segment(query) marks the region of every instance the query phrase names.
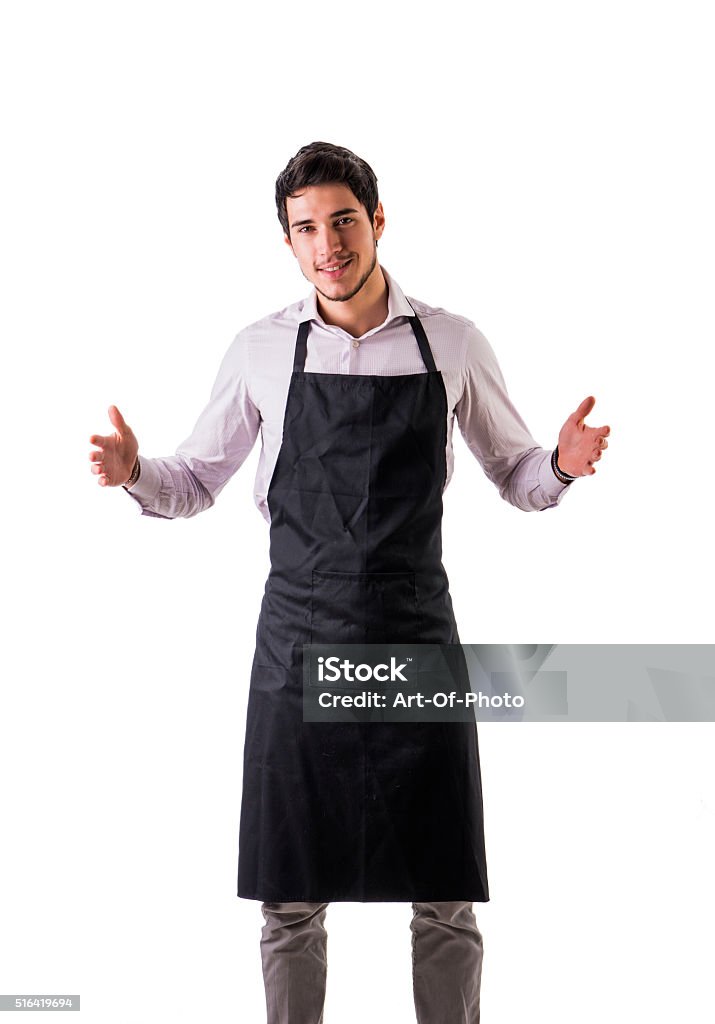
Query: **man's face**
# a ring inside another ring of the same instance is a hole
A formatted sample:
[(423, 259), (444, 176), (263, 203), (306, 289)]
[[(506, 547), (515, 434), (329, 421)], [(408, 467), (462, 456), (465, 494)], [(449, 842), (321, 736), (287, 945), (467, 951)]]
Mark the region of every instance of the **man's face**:
[(303, 274), (324, 298), (340, 302), (349, 300), (361, 290), (377, 266), (376, 241), (381, 235), (384, 227), (384, 214), (380, 202), (371, 223), (365, 208), (356, 198), (349, 187), (343, 184), (333, 183), (317, 186), (309, 186), (297, 195), (287, 198), (286, 205), (290, 235), (284, 237), (298, 261)]

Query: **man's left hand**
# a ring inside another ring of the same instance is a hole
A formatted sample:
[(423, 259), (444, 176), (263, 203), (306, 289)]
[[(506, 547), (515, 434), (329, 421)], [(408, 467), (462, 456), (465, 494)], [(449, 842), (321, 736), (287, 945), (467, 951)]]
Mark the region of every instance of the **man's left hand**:
[(591, 412), (595, 404), (595, 398), (589, 395), (568, 418), (560, 430), (558, 441), (558, 468), (567, 474), (576, 477), (595, 474), (596, 469), (593, 464), (601, 458), (603, 451), (609, 446), (606, 438), (610, 433), (610, 426), (590, 427), (584, 423), (585, 417)]

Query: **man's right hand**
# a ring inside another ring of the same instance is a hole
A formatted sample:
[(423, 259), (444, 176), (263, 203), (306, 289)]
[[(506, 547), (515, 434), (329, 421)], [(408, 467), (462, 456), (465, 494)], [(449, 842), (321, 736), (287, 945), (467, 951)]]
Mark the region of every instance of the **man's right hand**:
[(92, 464), (91, 471), (98, 476), (99, 486), (119, 486), (125, 484), (131, 475), (138, 452), (138, 443), (132, 430), (125, 422), (117, 407), (111, 404), (108, 411), (110, 420), (116, 432), (107, 436), (95, 435), (90, 436), (90, 443), (99, 449), (90, 452), (89, 457)]

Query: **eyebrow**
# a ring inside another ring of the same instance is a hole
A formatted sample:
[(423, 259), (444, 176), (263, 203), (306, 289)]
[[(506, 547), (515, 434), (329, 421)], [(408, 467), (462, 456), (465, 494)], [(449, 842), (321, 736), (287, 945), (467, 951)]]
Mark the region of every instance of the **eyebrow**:
[[(343, 208), (345, 209), (338, 210), (329, 215), (332, 218), (344, 215), (350, 213), (358, 213), (359, 211), (354, 208)], [(295, 227), (313, 223), (311, 217), (306, 219), (293, 222), (290, 226)]]

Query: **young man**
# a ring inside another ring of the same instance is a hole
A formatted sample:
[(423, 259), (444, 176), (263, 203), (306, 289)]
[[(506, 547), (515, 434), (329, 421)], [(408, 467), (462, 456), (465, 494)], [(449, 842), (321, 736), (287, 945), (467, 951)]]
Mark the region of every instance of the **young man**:
[(309, 296), (241, 331), (223, 359), (208, 406), (174, 457), (151, 459), (138, 455), (137, 441), (115, 406), (108, 410), (115, 434), (92, 437), (91, 467), (101, 486), (124, 486), (147, 516), (191, 516), (209, 507), (261, 435), (262, 447), (255, 488), (257, 505), (270, 524), (271, 567), (260, 615), (248, 705), (239, 852), (238, 896), (261, 901), (265, 923), (261, 945), (269, 1024), (314, 1024), (322, 1019), (326, 972), (325, 911), (331, 900), (412, 902), (414, 1003), (420, 1024), (478, 1022), (482, 945), (471, 904), (489, 900), (476, 724), (472, 723), (304, 723), (302, 719), (302, 649), (308, 643), (405, 642), (459, 644), (441, 553), (442, 494), (452, 472), (452, 428), (455, 415), (466, 442), (504, 498), (524, 510), (555, 507), (573, 479), (594, 473), (610, 428), (584, 425), (595, 399), (587, 397), (563, 425), (554, 453), (538, 447), (508, 397), (498, 364), (487, 341), (469, 320), (407, 297), (376, 257), (386, 220), (371, 167), (347, 149), (315, 142), (296, 153), (276, 182), (277, 211), (287, 243), (313, 290)]

